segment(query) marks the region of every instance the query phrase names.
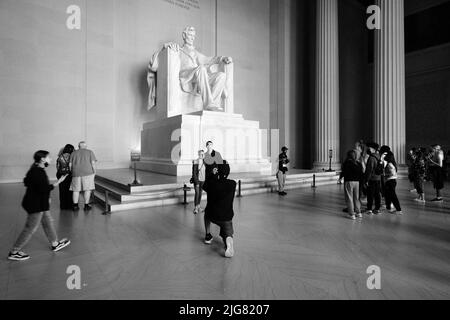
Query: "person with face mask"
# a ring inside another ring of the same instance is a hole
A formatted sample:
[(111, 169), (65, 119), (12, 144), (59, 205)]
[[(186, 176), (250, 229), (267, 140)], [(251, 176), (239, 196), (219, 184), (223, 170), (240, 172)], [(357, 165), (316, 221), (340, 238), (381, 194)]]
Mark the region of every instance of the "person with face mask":
[(62, 176), (56, 183), (50, 184), (45, 168), (49, 166), (51, 159), (48, 151), (41, 150), (34, 153), (34, 162), (24, 178), (24, 184), (27, 188), (22, 202), (22, 206), (28, 214), (25, 227), (16, 241), (8, 256), (9, 260), (21, 261), (29, 259), (31, 257), (20, 250), (27, 244), (37, 230), (40, 223), (42, 225), (49, 241), (50, 241), (52, 251), (57, 252), (70, 244), (70, 241), (66, 239), (58, 240), (53, 222), (53, 219), (50, 213), (50, 192), (66, 179), (67, 175)]

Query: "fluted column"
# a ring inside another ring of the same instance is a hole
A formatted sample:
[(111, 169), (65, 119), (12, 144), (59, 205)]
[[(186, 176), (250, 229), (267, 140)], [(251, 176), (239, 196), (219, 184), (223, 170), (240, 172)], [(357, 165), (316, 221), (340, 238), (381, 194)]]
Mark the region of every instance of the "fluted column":
[(381, 30), (375, 30), (375, 49), (374, 72), (375, 80), (374, 105), (375, 111), (374, 136), (376, 141), (381, 145), (386, 145), (390, 146), (395, 156), (398, 163), (404, 164), (406, 159), (405, 99), (405, 58), (404, 35), (404, 0), (376, 0), (376, 4), (381, 8)]
[(333, 150), (333, 156), (332, 167), (335, 169), (339, 167), (339, 158), (340, 154), (339, 145), (340, 141), (339, 134), (339, 72), (338, 15), (338, 0), (317, 0), (317, 12), (316, 63), (316, 107), (315, 112), (316, 126), (314, 167), (317, 169), (328, 168), (329, 160), (329, 150)]

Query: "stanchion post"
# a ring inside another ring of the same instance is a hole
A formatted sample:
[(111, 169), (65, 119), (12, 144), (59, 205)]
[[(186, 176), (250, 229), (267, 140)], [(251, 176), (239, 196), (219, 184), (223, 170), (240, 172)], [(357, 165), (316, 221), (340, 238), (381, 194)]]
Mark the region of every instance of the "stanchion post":
[(238, 193), (237, 197), (240, 198), (242, 197), (241, 190), (241, 180), (238, 180)]
[(316, 188), (316, 176), (317, 175), (313, 174), (313, 179), (312, 188)]
[(188, 187), (185, 183), (183, 188), (184, 194), (184, 200), (182, 204), (185, 205), (187, 205), (188, 204), (187, 199), (187, 191), (190, 191), (191, 189), (192, 188)]
[(105, 215), (110, 214), (111, 210), (110, 211), (109, 198), (109, 192), (107, 189), (105, 192), (105, 212), (104, 210), (103, 215)]

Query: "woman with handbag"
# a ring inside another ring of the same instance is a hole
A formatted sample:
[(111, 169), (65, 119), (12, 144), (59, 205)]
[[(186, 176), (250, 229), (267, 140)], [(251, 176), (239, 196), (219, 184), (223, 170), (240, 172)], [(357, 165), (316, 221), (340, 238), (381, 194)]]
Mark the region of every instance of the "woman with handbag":
[(204, 210), (200, 207), (202, 196), (202, 190), (205, 182), (206, 176), (206, 168), (204, 160), (205, 154), (203, 150), (198, 150), (198, 159), (193, 161), (191, 183), (195, 184), (194, 185), (195, 193), (195, 199), (194, 203), (195, 207), (193, 213), (196, 214)]
[(70, 187), (72, 178), (69, 164), (71, 155), (75, 149), (73, 145), (67, 144), (62, 150), (59, 154), (56, 164), (57, 170), (57, 175), (56, 173), (57, 180), (63, 176), (67, 175), (67, 178), (59, 186), (60, 210), (71, 210), (73, 206), (72, 199), (72, 191), (70, 191)]

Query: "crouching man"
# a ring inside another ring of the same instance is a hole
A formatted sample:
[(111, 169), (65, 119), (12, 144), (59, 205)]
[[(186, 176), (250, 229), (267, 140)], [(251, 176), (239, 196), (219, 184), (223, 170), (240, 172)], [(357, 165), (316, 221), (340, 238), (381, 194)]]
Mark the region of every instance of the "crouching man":
[(225, 160), (223, 165), (215, 165), (212, 171), (212, 175), (208, 178), (203, 187), (203, 188), (207, 193), (207, 202), (204, 219), (206, 236), (205, 237), (205, 244), (211, 244), (213, 240), (213, 237), (210, 230), (211, 222), (219, 226), (220, 228), (220, 235), (225, 245), (225, 257), (230, 258), (234, 256), (234, 247), (233, 240), (234, 232), (232, 220), (234, 216), (233, 205), (236, 188), (236, 182), (232, 180), (227, 179), (231, 169)]

